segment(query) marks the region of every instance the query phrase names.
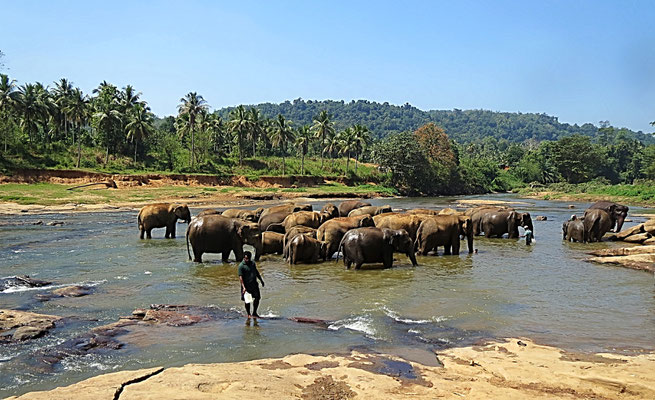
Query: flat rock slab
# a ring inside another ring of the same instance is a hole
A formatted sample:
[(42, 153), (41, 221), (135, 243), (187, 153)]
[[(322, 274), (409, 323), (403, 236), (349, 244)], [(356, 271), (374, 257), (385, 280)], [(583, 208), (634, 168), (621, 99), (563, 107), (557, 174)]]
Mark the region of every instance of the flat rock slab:
[(655, 254), (632, 254), (634, 255), (605, 257), (593, 257), (587, 260), (597, 263), (617, 265), (632, 269), (655, 272)]
[(0, 341), (22, 341), (42, 336), (55, 327), (55, 322), (61, 319), (61, 317), (14, 310), (0, 309)]
[(588, 253), (588, 254), (600, 257), (615, 256), (624, 256), (636, 254), (655, 254), (655, 245), (648, 246), (639, 246), (629, 247), (610, 249), (604, 249), (592, 251)]
[(621, 356), (609, 354), (577, 355), (565, 352), (555, 347), (541, 346), (523, 338), (494, 341), (483, 345), (449, 349), (439, 353), (445, 367), (426, 366), (383, 354), (368, 354), (355, 352), (344, 356), (315, 356), (303, 354), (292, 355), (279, 359), (266, 359), (235, 363), (207, 364), (189, 364), (182, 367), (119, 372), (100, 376), (50, 391), (28, 393), (16, 399), (97, 399), (101, 398), (140, 399), (243, 399), (247, 398), (316, 400), (323, 399), (461, 399), (573, 399), (636, 399), (655, 398), (655, 353), (633, 356)]

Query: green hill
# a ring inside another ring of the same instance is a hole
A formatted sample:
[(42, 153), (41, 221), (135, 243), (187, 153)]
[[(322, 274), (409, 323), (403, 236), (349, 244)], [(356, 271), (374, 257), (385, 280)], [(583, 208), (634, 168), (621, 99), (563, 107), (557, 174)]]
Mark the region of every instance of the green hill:
[[(499, 112), (484, 110), (436, 110), (424, 111), (408, 104), (399, 106), (362, 100), (348, 102), (331, 100), (319, 101), (297, 99), (278, 104), (266, 103), (251, 105), (258, 108), (266, 117), (273, 117), (280, 113), (298, 125), (312, 124), (312, 118), (322, 110), (327, 110), (332, 116), (337, 128), (342, 129), (355, 124), (362, 124), (368, 127), (376, 137), (381, 138), (391, 134), (406, 131), (412, 131), (429, 122), (433, 122), (444, 129), (450, 137), (462, 143), (479, 141), (487, 137), (493, 137), (497, 139), (505, 139), (512, 142), (554, 140), (575, 134), (593, 137), (598, 135), (598, 127), (589, 123), (583, 125), (560, 123), (557, 117), (544, 114)], [(645, 144), (655, 144), (655, 137), (651, 134), (622, 129), (626, 136), (637, 139)], [(224, 108), (217, 111), (225, 119), (232, 108)]]

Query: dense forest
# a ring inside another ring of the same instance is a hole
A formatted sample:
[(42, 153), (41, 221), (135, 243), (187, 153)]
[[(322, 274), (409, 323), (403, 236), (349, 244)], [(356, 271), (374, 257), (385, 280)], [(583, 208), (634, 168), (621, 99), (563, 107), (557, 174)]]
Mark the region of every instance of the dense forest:
[[(507, 140), (511, 142), (554, 140), (576, 134), (592, 137), (597, 137), (599, 127), (589, 123), (583, 125), (560, 123), (557, 118), (545, 114), (497, 112), (485, 110), (439, 110), (423, 111), (408, 104), (399, 106), (362, 100), (348, 102), (327, 100), (319, 101), (297, 99), (278, 104), (264, 103), (251, 106), (259, 109), (264, 116), (273, 117), (279, 114), (299, 124), (311, 124), (312, 118), (324, 109), (332, 116), (336, 128), (341, 129), (356, 124), (367, 125), (375, 138), (383, 138), (391, 134), (415, 130), (431, 121), (443, 129), (453, 139), (461, 143), (479, 141), (487, 137)], [(621, 130), (627, 137), (636, 139), (645, 144), (655, 144), (653, 135), (622, 128)], [(218, 114), (225, 118), (234, 109), (229, 107), (218, 110)], [(609, 122), (602, 122), (601, 127), (609, 125)]]
[[(318, 102), (297, 100), (276, 105), (241, 106), (213, 111), (200, 94), (192, 91), (179, 99), (177, 115), (159, 118), (152, 113), (142, 94), (130, 85), (120, 88), (103, 80), (89, 96), (66, 79), (61, 79), (50, 86), (38, 82), (19, 85), (8, 76), (0, 73), (0, 170), (9, 173), (18, 168), (80, 168), (117, 172), (187, 172), (226, 175), (297, 175), (346, 176), (365, 182), (374, 177), (405, 194), (451, 194), (480, 193), (560, 182), (575, 184), (592, 181), (615, 184), (655, 180), (655, 147), (652, 136), (603, 124), (599, 127), (589, 124), (581, 126), (558, 123), (556, 118), (540, 114), (498, 113), (487, 111), (421, 111), (408, 105), (400, 107), (364, 101), (347, 103), (334, 101)], [(362, 167), (361, 162), (373, 163)]]

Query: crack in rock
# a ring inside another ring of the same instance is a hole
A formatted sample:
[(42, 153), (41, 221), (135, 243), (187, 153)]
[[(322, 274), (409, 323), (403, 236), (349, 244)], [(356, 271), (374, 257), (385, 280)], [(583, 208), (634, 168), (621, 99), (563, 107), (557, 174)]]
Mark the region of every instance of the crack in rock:
[(119, 400), (121, 394), (126, 386), (136, 383), (142, 382), (164, 371), (164, 367), (161, 367), (148, 374), (129, 380), (121, 384), (120, 388), (117, 388), (114, 394), (113, 400)]

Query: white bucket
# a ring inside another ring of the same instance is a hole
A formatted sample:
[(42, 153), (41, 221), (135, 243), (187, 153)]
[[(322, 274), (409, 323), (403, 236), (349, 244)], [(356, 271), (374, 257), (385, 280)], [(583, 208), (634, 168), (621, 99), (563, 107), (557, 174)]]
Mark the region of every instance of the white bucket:
[(245, 292), (244, 295), (244, 302), (247, 304), (249, 304), (253, 302), (253, 298), (251, 294), (249, 292)]

